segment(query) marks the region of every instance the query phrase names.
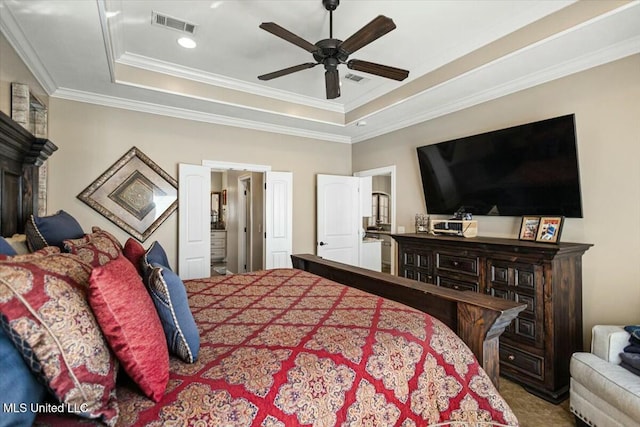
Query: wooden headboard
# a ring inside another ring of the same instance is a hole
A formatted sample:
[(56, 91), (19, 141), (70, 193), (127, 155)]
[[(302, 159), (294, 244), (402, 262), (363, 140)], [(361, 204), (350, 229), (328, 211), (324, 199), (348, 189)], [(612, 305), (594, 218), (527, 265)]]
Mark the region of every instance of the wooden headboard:
[(4, 237), (9, 237), (17, 233), (23, 233), (25, 224), (31, 214), (38, 211), (39, 168), (52, 153), (57, 150), (57, 146), (47, 139), (37, 138), (0, 110), (0, 234)]

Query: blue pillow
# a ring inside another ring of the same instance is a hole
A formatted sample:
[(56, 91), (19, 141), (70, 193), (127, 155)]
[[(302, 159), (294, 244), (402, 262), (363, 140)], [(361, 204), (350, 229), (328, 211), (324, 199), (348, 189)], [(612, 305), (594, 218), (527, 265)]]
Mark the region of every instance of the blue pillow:
[(2, 255), (13, 256), (17, 254), (15, 250), (4, 238), (5, 237), (0, 237), (0, 255)]
[[(0, 327), (0, 360), (2, 364), (2, 373), (0, 377), (0, 406), (2, 413), (0, 425), (5, 426), (23, 426), (32, 425), (37, 414), (30, 410), (32, 403), (43, 403), (46, 393), (45, 386), (39, 382), (29, 369), (22, 356), (2, 327)], [(7, 411), (8, 407), (13, 410)]]
[(149, 291), (161, 321), (167, 342), (169, 351), (187, 363), (192, 363), (197, 360), (200, 344), (199, 332), (189, 306), (185, 287), (179, 276), (164, 266), (158, 263), (154, 263), (149, 278)]
[(25, 232), (29, 249), (33, 252), (48, 246), (57, 246), (64, 251), (64, 240), (71, 239), (76, 239), (84, 236), (84, 232), (80, 225), (74, 217), (62, 210), (50, 216), (38, 217), (31, 215), (25, 226)]
[(640, 325), (629, 325), (624, 327), (625, 330), (631, 335), (630, 340), (631, 343), (638, 345), (640, 345)]
[(150, 269), (154, 263), (171, 270), (171, 268), (165, 251), (159, 242), (155, 241), (147, 250), (143, 257), (144, 262)]

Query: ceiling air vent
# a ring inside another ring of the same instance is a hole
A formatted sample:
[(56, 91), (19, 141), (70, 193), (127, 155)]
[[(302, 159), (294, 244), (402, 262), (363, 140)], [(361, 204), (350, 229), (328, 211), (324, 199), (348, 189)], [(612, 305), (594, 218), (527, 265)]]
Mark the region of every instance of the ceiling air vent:
[(363, 76), (357, 75), (352, 73), (348, 73), (343, 77), (347, 80), (349, 80), (356, 83), (362, 84), (370, 80), (370, 79), (367, 78)]
[(159, 13), (154, 11), (152, 14), (152, 24), (157, 25), (176, 30), (182, 32), (190, 34), (195, 34), (196, 25), (180, 19)]

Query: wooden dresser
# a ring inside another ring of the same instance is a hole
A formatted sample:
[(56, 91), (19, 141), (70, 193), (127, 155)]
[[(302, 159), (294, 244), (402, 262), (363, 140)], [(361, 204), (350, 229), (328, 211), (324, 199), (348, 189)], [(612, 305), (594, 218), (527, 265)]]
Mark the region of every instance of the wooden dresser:
[(227, 230), (217, 230), (211, 229), (211, 262), (220, 262), (226, 259), (226, 250)]
[(472, 238), (440, 236), (419, 233), (392, 235), (398, 243), (398, 275), (448, 288), (479, 292), (526, 304), (527, 308), (511, 323), (500, 338), (500, 373), (524, 386), (528, 391), (557, 404), (568, 396), (570, 375), (569, 364), (572, 353), (583, 350), (582, 307), (582, 255), (592, 245), (576, 243), (545, 244), (511, 239), (478, 237)]

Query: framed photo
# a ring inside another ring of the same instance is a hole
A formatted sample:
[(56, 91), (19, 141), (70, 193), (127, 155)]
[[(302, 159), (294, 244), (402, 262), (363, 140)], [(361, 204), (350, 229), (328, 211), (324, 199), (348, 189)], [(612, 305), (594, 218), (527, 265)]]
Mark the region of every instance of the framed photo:
[(538, 231), (540, 222), (540, 217), (534, 216), (523, 216), (522, 219), (519, 235), (519, 240), (535, 241), (537, 236)]
[(134, 237), (143, 243), (177, 208), (177, 182), (137, 148), (133, 147), (76, 197), (91, 207)]
[(553, 243), (559, 242), (563, 223), (565, 217), (541, 217), (536, 238), (536, 242)]

